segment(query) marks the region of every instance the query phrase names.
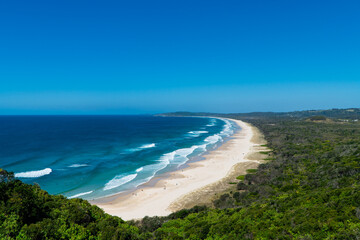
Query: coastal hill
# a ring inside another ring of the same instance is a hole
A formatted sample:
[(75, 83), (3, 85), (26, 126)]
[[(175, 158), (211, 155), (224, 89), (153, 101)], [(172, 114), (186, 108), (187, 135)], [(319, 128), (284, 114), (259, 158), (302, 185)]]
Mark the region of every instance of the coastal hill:
[(346, 109), (341, 109), (319, 110), (311, 110), (288, 112), (262, 112), (240, 113), (231, 113), (227, 114), (219, 113), (195, 112), (174, 112), (158, 114), (161, 116), (219, 116), (228, 117), (251, 118), (291, 118), (296, 119), (301, 118), (299, 119), (307, 118), (315, 116), (323, 116), (329, 118), (339, 119), (354, 120), (360, 120), (360, 108), (350, 108)]
[[(262, 164), (256, 169), (249, 170), (247, 174), (236, 177), (236, 185), (229, 184), (229, 191), (217, 197), (211, 206), (197, 206), (193, 208), (181, 210), (165, 217), (146, 217), (142, 220), (125, 222), (119, 218), (106, 214), (100, 209), (81, 199), (67, 199), (61, 195), (55, 196), (47, 193), (38, 186), (25, 184), (14, 178), (13, 174), (1, 169), (0, 174), (0, 239), (360, 239), (360, 108), (345, 109), (316, 110), (284, 113), (243, 113), (221, 114), (181, 112), (162, 114), (164, 116), (209, 116), (226, 117), (246, 121), (256, 127), (263, 133), (270, 151), (261, 153), (267, 156), (266, 163)], [(316, 121), (308, 121), (313, 117)]]

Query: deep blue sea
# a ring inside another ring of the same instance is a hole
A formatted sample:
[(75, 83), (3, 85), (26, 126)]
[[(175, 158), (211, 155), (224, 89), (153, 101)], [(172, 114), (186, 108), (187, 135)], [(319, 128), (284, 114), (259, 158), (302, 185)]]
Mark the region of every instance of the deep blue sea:
[(62, 194), (70, 198), (79, 197), (86, 199), (94, 199), (133, 189), (154, 177), (165, 172), (176, 170), (188, 161), (199, 157), (206, 152), (217, 147), (236, 130), (236, 125), (231, 121), (212, 118), (166, 117), (135, 115), (137, 116), (0, 116), (0, 168), (14, 172), (16, 177), (27, 183), (37, 183), (45, 190), (52, 194)]

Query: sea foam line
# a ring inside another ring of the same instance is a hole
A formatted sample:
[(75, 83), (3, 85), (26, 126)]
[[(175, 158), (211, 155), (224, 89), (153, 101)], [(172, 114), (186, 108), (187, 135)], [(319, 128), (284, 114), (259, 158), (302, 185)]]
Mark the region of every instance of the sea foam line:
[[(205, 139), (203, 144), (199, 145), (195, 145), (191, 147), (178, 149), (172, 152), (167, 153), (162, 155), (159, 160), (159, 164), (153, 164), (144, 166), (144, 172), (152, 168), (154, 170), (152, 175), (146, 179), (148, 181), (156, 175), (156, 173), (165, 168), (170, 164), (178, 164), (178, 166), (185, 164), (189, 160), (189, 156), (197, 149), (201, 150), (201, 152), (205, 152), (208, 145), (212, 145), (223, 141), (223, 137), (227, 137), (234, 133), (232, 128), (233, 126), (231, 121), (224, 119), (220, 119), (225, 122), (223, 129), (220, 133), (209, 136)], [(212, 127), (215, 125), (216, 119), (211, 119), (210, 123)], [(193, 132), (188, 132), (191, 133)]]
[(205, 152), (207, 146), (216, 142), (215, 140), (211, 141), (206, 141), (208, 142), (200, 145), (193, 145), (192, 147), (186, 148), (181, 148), (171, 152), (163, 154), (158, 161), (158, 163), (146, 165), (140, 168), (135, 171), (140, 173), (140, 169), (144, 172), (152, 172), (152, 174), (145, 179), (136, 185), (139, 186), (151, 180), (157, 173), (165, 168), (170, 164), (175, 164), (179, 166), (183, 165), (184, 164), (188, 161), (189, 161), (189, 155), (191, 155), (194, 151), (198, 149), (202, 151), (200, 152)]
[(208, 127), (215, 126), (216, 120), (217, 119), (210, 119), (210, 123), (206, 125)]
[(35, 178), (44, 176), (49, 174), (53, 171), (52, 170), (51, 168), (45, 168), (45, 169), (33, 171), (29, 171), (25, 172), (15, 173), (15, 177), (22, 178)]
[[(233, 133), (231, 121), (224, 119), (220, 119), (225, 122), (224, 128), (220, 133), (209, 136), (205, 139), (203, 144), (199, 145), (194, 145), (188, 148), (181, 148), (171, 152), (163, 154), (159, 159), (158, 163), (152, 164), (147, 165), (136, 169), (136, 173), (132, 174), (126, 176), (122, 175), (117, 176), (108, 182), (103, 189), (107, 190), (115, 188), (125, 184), (131, 181), (137, 177), (137, 173), (141, 171), (146, 172), (152, 172), (152, 174), (148, 177), (142, 181), (137, 186), (149, 181), (161, 170), (165, 168), (170, 164), (175, 164), (179, 166), (183, 165), (189, 160), (189, 156), (197, 149), (201, 150), (201, 152), (205, 152), (207, 150), (207, 146), (215, 144), (221, 141), (223, 141), (223, 137), (229, 136)], [(136, 148), (136, 150), (142, 150), (140, 149), (155, 147), (155, 144), (145, 144), (140, 147)], [(197, 134), (208, 133), (208, 131), (192, 131), (188, 134)], [(211, 126), (214, 126), (216, 121), (215, 119), (211, 119)]]
[[(223, 129), (220, 133), (216, 134), (206, 137), (203, 144), (199, 145), (195, 145), (191, 147), (187, 148), (183, 148), (175, 150), (175, 151), (164, 154), (159, 160), (159, 170), (155, 171), (154, 175), (159, 171), (163, 169), (168, 165), (171, 163), (176, 164), (180, 166), (184, 164), (189, 160), (189, 156), (197, 149), (201, 150), (201, 152), (205, 152), (207, 150), (207, 146), (215, 144), (224, 140), (222, 135), (226, 136), (230, 136), (233, 132), (231, 128), (233, 124), (229, 121), (225, 119), (220, 119), (225, 122), (225, 125)], [(208, 133), (208, 131), (191, 131), (193, 132), (188, 132), (191, 133)], [(214, 125), (215, 125), (216, 119), (211, 119), (210, 123)]]
[(208, 131), (191, 131), (187, 133), (191, 135), (189, 136), (196, 137), (197, 137), (201, 135), (202, 134), (208, 133)]
[(67, 198), (69, 199), (76, 198), (82, 196), (87, 195), (93, 192), (94, 191), (88, 191), (90, 192), (85, 192), (74, 195), (70, 197)]
[(156, 144), (154, 143), (150, 143), (152, 144), (144, 144), (139, 147), (130, 149), (127, 151), (133, 152), (140, 151), (145, 149), (152, 148), (156, 147)]
[(74, 168), (83, 167), (90, 166), (87, 164), (73, 164), (67, 167)]
[(225, 123), (223, 130), (220, 133), (220, 135), (223, 135), (227, 137), (233, 134), (234, 133), (233, 126), (232, 122), (226, 119), (220, 119), (223, 120)]
[(131, 181), (136, 178), (137, 174), (129, 174), (131, 175), (124, 176), (122, 175), (116, 176), (111, 180), (107, 183), (105, 185), (104, 190), (109, 190), (120, 186)]
[(220, 141), (222, 141), (222, 137), (218, 134), (216, 134), (211, 136), (210, 136), (205, 139), (206, 140), (203, 140), (209, 144), (214, 144)]
[(156, 144), (154, 143), (150, 143), (152, 144), (145, 144), (139, 147), (141, 149), (152, 148), (156, 146)]

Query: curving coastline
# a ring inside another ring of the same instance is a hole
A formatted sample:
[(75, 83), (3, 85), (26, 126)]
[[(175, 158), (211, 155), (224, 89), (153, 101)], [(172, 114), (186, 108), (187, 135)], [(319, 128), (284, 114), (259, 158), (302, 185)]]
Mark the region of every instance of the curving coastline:
[(230, 119), (242, 129), (234, 134), (232, 138), (215, 150), (211, 151), (203, 156), (205, 159), (197, 162), (189, 163), (187, 168), (168, 173), (164, 176), (154, 179), (143, 185), (133, 192), (125, 194), (119, 194), (108, 198), (92, 201), (92, 203), (98, 206), (108, 213), (112, 215), (118, 216), (125, 220), (138, 219), (147, 216), (164, 216), (189, 205), (196, 205), (197, 199), (188, 196), (202, 196), (208, 192), (208, 188), (215, 184), (222, 182), (228, 175), (232, 173), (235, 166), (242, 168), (249, 168), (249, 166), (257, 165), (258, 161), (247, 158), (257, 144), (252, 140), (257, 133), (250, 125), (242, 121)]

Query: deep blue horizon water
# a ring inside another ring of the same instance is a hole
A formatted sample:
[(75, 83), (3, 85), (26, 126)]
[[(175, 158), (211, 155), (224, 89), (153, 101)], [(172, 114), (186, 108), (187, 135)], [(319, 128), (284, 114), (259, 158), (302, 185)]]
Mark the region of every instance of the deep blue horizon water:
[(69, 198), (78, 197), (90, 200), (133, 189), (142, 184), (147, 182), (155, 176), (159, 174), (177, 169), (190, 160), (196, 158), (220, 145), (225, 139), (233, 134), (238, 127), (232, 121), (213, 118), (173, 117), (162, 117), (146, 115), (115, 116), (0, 116), (0, 168), (14, 172), (17, 178), (27, 183), (37, 183), (45, 190), (52, 194), (62, 194)]

